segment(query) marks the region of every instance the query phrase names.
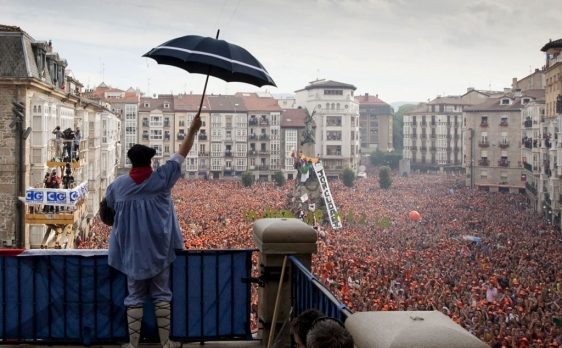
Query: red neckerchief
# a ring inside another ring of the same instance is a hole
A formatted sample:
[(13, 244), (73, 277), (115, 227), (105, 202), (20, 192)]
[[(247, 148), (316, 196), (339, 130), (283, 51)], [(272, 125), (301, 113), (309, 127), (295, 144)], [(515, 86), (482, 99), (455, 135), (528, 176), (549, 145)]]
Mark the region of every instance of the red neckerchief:
[(144, 181), (152, 174), (153, 170), (152, 170), (151, 166), (147, 166), (143, 167), (132, 167), (129, 173), (130, 177), (134, 180), (137, 185), (141, 184)]

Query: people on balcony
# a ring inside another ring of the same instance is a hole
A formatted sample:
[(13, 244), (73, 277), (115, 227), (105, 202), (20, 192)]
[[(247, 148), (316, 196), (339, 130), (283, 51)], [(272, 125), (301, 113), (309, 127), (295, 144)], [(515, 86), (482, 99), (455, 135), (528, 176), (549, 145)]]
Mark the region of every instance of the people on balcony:
[(333, 318), (327, 317), (321, 317), (316, 319), (307, 335), (307, 348), (354, 348), (354, 339), (341, 322)]
[(291, 321), (290, 330), (291, 335), (295, 344), (296, 348), (307, 348), (307, 335), (316, 319), (324, 317), (323, 313), (315, 309), (310, 309), (303, 312)]
[(74, 143), (74, 158), (77, 160), (79, 160), (80, 156), (79, 157), (80, 142), (82, 137), (81, 136), (81, 132), (79, 127), (76, 127), (76, 129), (74, 133), (75, 134)]
[(60, 131), (60, 126), (56, 126), (54, 130), (52, 132), (55, 136), (55, 156), (57, 160), (58, 160), (62, 159), (63, 149), (63, 135), (61, 129)]
[(105, 197), (108, 207), (116, 211), (109, 243), (108, 264), (127, 275), (128, 294), (124, 302), (127, 312), (130, 341), (128, 347), (135, 348), (139, 346), (141, 322), (143, 315), (143, 306), (148, 294), (154, 303), (160, 341), (163, 347), (168, 348), (177, 346), (169, 339), (171, 302), (172, 294), (169, 281), (170, 264), (175, 260), (175, 249), (182, 249), (184, 245), (171, 196), (171, 190), (181, 175), (181, 166), (192, 146), (196, 135), (202, 123), (200, 117), (196, 116), (192, 122), (186, 138), (182, 143), (178, 152), (154, 172), (151, 167), (151, 160), (157, 152), (152, 148), (138, 144), (131, 147), (127, 154), (133, 166), (128, 175), (120, 176), (108, 186)]

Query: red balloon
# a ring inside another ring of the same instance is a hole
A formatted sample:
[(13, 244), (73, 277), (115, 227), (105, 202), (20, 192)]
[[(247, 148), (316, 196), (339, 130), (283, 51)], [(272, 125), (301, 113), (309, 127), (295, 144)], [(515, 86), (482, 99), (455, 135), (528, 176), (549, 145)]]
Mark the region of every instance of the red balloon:
[(410, 211), (408, 215), (410, 219), (410, 220), (418, 222), (421, 221), (421, 217), (420, 213), (414, 210), (412, 211)]

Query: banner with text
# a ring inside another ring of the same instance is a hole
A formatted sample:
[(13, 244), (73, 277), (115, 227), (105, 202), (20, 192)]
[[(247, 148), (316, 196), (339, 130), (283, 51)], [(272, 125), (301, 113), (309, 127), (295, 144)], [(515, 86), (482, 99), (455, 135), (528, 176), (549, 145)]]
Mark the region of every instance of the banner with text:
[(75, 206), (77, 202), (78, 202), (87, 195), (88, 190), (87, 186), (87, 182), (85, 182), (72, 189), (59, 189), (37, 188), (29, 188), (26, 190), (25, 201), (26, 204), (42, 204), (58, 206)]
[(321, 191), (332, 228), (334, 229), (338, 229), (342, 227), (341, 219), (339, 215), (334, 201), (329, 187), (327, 178), (322, 164), (319, 162), (314, 164), (313, 164), (316, 175), (321, 187)]

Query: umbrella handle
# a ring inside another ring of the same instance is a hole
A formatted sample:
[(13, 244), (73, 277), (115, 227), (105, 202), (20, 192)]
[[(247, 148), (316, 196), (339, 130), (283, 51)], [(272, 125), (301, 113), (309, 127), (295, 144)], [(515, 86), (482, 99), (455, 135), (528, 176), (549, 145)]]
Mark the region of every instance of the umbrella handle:
[[(198, 113), (196, 114), (199, 115), (200, 115), (205, 95), (210, 73), (210, 66), (209, 69), (209, 73), (207, 74), (201, 99)], [(218, 39), (220, 33), (220, 29), (218, 29), (216, 35), (216, 39)]]

